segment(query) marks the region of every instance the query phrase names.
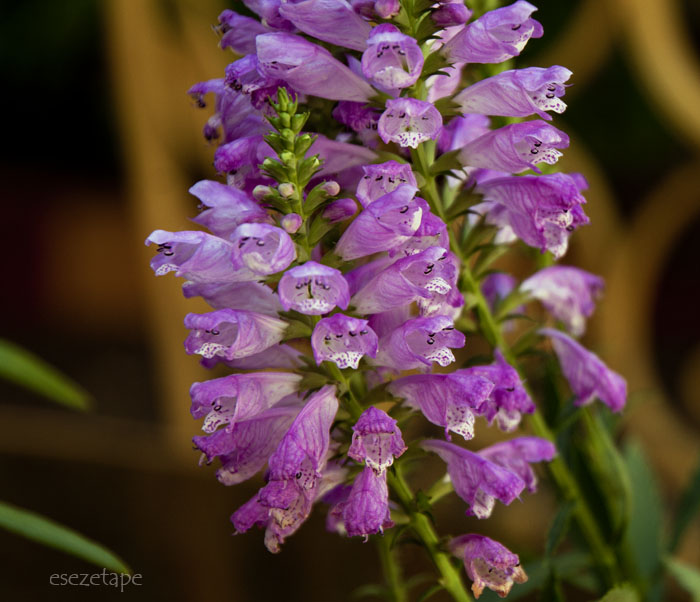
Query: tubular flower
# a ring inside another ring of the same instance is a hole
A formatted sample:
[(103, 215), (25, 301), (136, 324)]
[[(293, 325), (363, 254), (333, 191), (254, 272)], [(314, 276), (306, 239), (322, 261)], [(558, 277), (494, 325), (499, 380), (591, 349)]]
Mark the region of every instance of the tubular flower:
[(401, 89), (414, 85), (421, 73), (424, 62), (422, 51), (414, 38), (403, 34), (394, 26), (390, 24), (382, 24), (372, 30), (367, 41), (367, 48), (362, 55), (362, 71), (366, 78), (380, 87), (387, 89)]
[(311, 343), (316, 363), (320, 365), (324, 361), (330, 361), (336, 364), (340, 369), (350, 367), (357, 369), (361, 358), (365, 355), (376, 357), (378, 345), (376, 333), (368, 326), (368, 321), (339, 314), (332, 315), (334, 316), (320, 320), (314, 329), (311, 339)]
[(485, 587), (495, 591), (501, 598), (505, 598), (509, 593), (514, 583), (523, 583), (527, 581), (527, 576), (521, 567), (518, 556), (510, 551), (501, 544), (485, 536), (474, 534), (469, 534), (452, 539), (449, 545), (450, 550), (454, 555), (463, 559), (467, 574), (473, 582), (472, 588), (475, 598), (479, 598)]
[(442, 115), (430, 102), (405, 97), (389, 100), (386, 103), (386, 109), (379, 118), (378, 127), (379, 136), (385, 143), (396, 142), (402, 147), (408, 147), (417, 148), (419, 144), (428, 140), (437, 138), (443, 125)]
[(365, 410), (353, 427), (352, 443), (348, 451), (348, 456), (359, 462), (363, 462), (377, 474), (382, 474), (393, 462), (395, 457), (401, 456), (407, 448), (402, 438), (401, 432), (397, 425), (397, 421), (382, 411), (372, 406)]
[(346, 309), (349, 302), (349, 288), (347, 282), (339, 270), (319, 264), (312, 260), (304, 264), (290, 269), (283, 275), (278, 287), (278, 292), (281, 304), (285, 310), (294, 309), (302, 313), (312, 315), (321, 315), (327, 313), (337, 306)]
[(258, 275), (268, 275), (284, 270), (296, 257), (296, 250), (289, 234), (282, 229), (268, 224), (250, 223), (244, 223), (237, 227), (231, 235), (233, 246), (231, 254), (231, 261), (236, 269), (247, 269)]

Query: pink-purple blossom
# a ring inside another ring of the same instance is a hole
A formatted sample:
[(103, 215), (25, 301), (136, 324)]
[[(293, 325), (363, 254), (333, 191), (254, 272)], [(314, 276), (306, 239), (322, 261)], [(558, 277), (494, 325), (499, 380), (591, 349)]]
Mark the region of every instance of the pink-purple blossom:
[(369, 326), (367, 320), (352, 317), (337, 313), (330, 317), (321, 319), (315, 327), (311, 337), (312, 350), (317, 364), (327, 361), (335, 363), (340, 369), (349, 368), (357, 369), (361, 358), (365, 355), (373, 358), (377, 356), (378, 342), (376, 333)]
[(385, 143), (394, 142), (400, 146), (416, 148), (421, 143), (438, 137), (443, 123), (442, 116), (438, 110), (429, 102), (406, 97), (387, 100), (385, 110), (379, 119), (378, 126), (378, 134)]
[(311, 315), (321, 315), (329, 312), (336, 306), (346, 310), (350, 299), (348, 283), (339, 270), (311, 261), (309, 261), (302, 265), (296, 266), (286, 271), (279, 282), (278, 291), (280, 302), (285, 310), (293, 309), (301, 313)]
[(364, 463), (377, 474), (382, 474), (387, 468), (393, 464), (394, 458), (401, 456), (407, 449), (396, 421), (383, 411), (371, 405), (367, 410), (364, 411), (353, 427), (353, 435), (351, 445), (348, 451), (348, 456), (359, 462)]

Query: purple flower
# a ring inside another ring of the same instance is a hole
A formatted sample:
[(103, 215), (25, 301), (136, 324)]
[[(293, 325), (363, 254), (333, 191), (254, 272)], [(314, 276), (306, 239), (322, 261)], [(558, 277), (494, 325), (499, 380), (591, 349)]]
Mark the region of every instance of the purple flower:
[(304, 264), (290, 269), (282, 276), (278, 288), (280, 301), (285, 310), (293, 309), (307, 315), (319, 315), (327, 313), (337, 306), (346, 309), (350, 299), (348, 284), (339, 270), (311, 261)]
[(410, 164), (402, 163), (392, 160), (385, 163), (363, 166), (364, 176), (360, 181), (357, 187), (356, 195), (361, 204), (365, 208), (373, 202), (383, 196), (393, 191), (402, 184), (409, 184), (417, 189), (416, 180), (412, 170)]
[(261, 352), (242, 358), (227, 360), (220, 356), (216, 356), (202, 359), (200, 363), (206, 368), (210, 369), (221, 363), (231, 368), (238, 370), (261, 370), (265, 369), (288, 370), (298, 370), (304, 363), (302, 360), (303, 354), (289, 345), (279, 344), (268, 348)]
[(494, 272), (484, 278), (481, 286), (482, 292), (492, 311), (496, 306), (512, 292), (517, 285), (517, 281), (512, 275), (501, 272)]
[(480, 365), (457, 371), (459, 375), (479, 376), (487, 379), (493, 383), (494, 387), (487, 400), (478, 409), (478, 414), (483, 416), (492, 424), (494, 419), (500, 429), (507, 432), (515, 429), (520, 422), (522, 413), (531, 414), (536, 410), (535, 405), (524, 387), (519, 375), (515, 369), (506, 362), (499, 350), (494, 350), (495, 362), (490, 365)]
[(217, 478), (223, 485), (234, 485), (249, 479), (262, 469), (286, 432), (299, 411), (299, 406), (274, 407), (251, 418), (237, 422), (230, 428), (219, 430), (208, 436), (196, 436), (192, 439), (196, 447), (201, 450), (209, 464), (216, 456), (221, 458), (221, 466), (216, 473)]
[(439, 306), (443, 299), (457, 284), (458, 262), (455, 256), (441, 247), (430, 247), (424, 251), (400, 259), (368, 281), (351, 299), (356, 312), (363, 314), (372, 314), (390, 310), (417, 300), (421, 309), (428, 313), (433, 306)]
[(379, 135), (385, 143), (396, 142), (402, 147), (408, 146), (415, 148), (424, 141), (438, 138), (442, 125), (442, 114), (429, 102), (405, 97), (386, 100), (386, 108), (379, 119), (378, 128)]
[(291, 213), (286, 215), (280, 220), (280, 224), (285, 231), (290, 234), (296, 233), (300, 228), (303, 223), (303, 220), (301, 216), (295, 213)]
[(226, 9), (219, 15), (218, 20), (220, 25), (215, 28), (222, 37), (220, 41), (221, 49), (230, 48), (238, 55), (246, 55), (255, 53), (255, 40), (256, 36), (271, 31), (266, 27), (255, 19), (240, 15), (229, 9)]
[(596, 397), (611, 408), (613, 412), (621, 412), (626, 402), (627, 386), (625, 379), (605, 365), (598, 356), (587, 350), (577, 342), (562, 332), (554, 329), (540, 329), (539, 334), (549, 336), (559, 360), (562, 370), (573, 392), (576, 396), (575, 405), (586, 405), (592, 403)]
[(562, 66), (553, 66), (547, 69), (534, 67), (506, 71), (480, 81), (463, 90), (454, 99), (464, 113), (524, 117), (537, 113), (542, 119), (551, 120), (551, 116), (545, 111), (565, 112), (566, 104), (559, 98), (565, 94), (565, 83), (573, 73)]
[(313, 395), (295, 419), (269, 460), (269, 481), (258, 494), (232, 515), (231, 519), (238, 533), (244, 532), (254, 525), (266, 527), (265, 544), (269, 551), (276, 553), (286, 538), (297, 530), (310, 514), (314, 501), (321, 492), (319, 487), (325, 467), (330, 441), (329, 431), (338, 408), (334, 387), (326, 386)]
[(236, 139), (218, 147), (214, 155), (214, 165), (218, 172), (227, 174), (228, 184), (250, 192), (258, 184), (274, 185), (274, 180), (262, 174), (259, 166), (267, 156), (275, 156), (274, 152), (263, 139), (262, 135), (253, 135)]
[(156, 229), (146, 240), (145, 245), (158, 244), (157, 255), (149, 262), (157, 277), (174, 271), (175, 275), (197, 283), (228, 283), (255, 279), (256, 275), (246, 269), (235, 269), (230, 260), (233, 244), (223, 239), (200, 231), (170, 232)]
[(331, 223), (335, 223), (343, 221), (353, 216), (357, 210), (357, 203), (351, 198), (342, 198), (329, 203), (324, 210), (322, 216)]
[(472, 439), (474, 435), (474, 411), (485, 402), (494, 388), (494, 384), (483, 376), (452, 374), (441, 374), (413, 375), (395, 380), (389, 384), (388, 391), (395, 396), (404, 398), (409, 406), (420, 410), (429, 421), (445, 428), (445, 437), (450, 440), (450, 431), (460, 434), (466, 440)]
[(247, 8), (261, 17), (263, 24), (271, 28), (280, 29), (287, 31), (291, 31), (295, 28), (292, 23), (282, 17), (280, 13), (280, 0), (242, 0)]
[(359, 134), (362, 141), (366, 144), (370, 144), (377, 139), (378, 122), (381, 111), (364, 103), (347, 101), (342, 101), (332, 110), (332, 116), (340, 123), (347, 126)]
[(291, 95), (294, 95), (294, 91), (288, 89), (286, 83), (281, 79), (261, 74), (258, 68), (259, 64), (255, 51), (255, 44), (251, 53), (229, 64), (225, 71), (225, 83), (227, 88), (248, 99), (251, 106), (260, 111), (270, 111), (268, 101), (275, 98), (279, 87), (287, 88)]
[(356, 370), (363, 355), (368, 355), (372, 358), (376, 357), (378, 346), (377, 334), (368, 326), (368, 321), (343, 315), (338, 313), (328, 318), (321, 319), (315, 327), (310, 340), (317, 365), (325, 361), (332, 361), (341, 369), (350, 367)]
[(219, 356), (226, 360), (242, 358), (259, 353), (281, 341), (287, 326), (286, 322), (266, 315), (248, 311), (224, 309), (204, 314), (187, 314), (183, 324), (192, 331), (185, 341), (185, 349), (188, 354), (198, 354), (208, 358)]
[(363, 462), (378, 475), (382, 474), (393, 462), (394, 458), (402, 455), (407, 449), (396, 421), (383, 411), (370, 405), (362, 414), (354, 426), (351, 446), (348, 451), (348, 456), (361, 463)]
[(409, 320), (381, 339), (379, 352), (375, 364), (392, 368), (400, 371), (414, 369), (429, 370), (434, 362), (444, 367), (455, 361), (455, 357), (450, 349), (463, 347), (465, 343), (465, 335), (454, 328), (452, 320), (445, 316), (415, 318)]
[(400, 4), (399, 0), (350, 0), (350, 4), (357, 13), (365, 17), (373, 20), (377, 17), (384, 19), (389, 19), (400, 12)]
[(360, 51), (364, 51), (372, 27), (358, 15), (346, 0), (281, 0), (280, 14), (291, 22), (304, 33), (321, 40), (340, 46)]
[(424, 58), (422, 52), (415, 39), (400, 32), (398, 28), (391, 24), (386, 23), (373, 28), (367, 40), (367, 47), (362, 56), (362, 71), (366, 78), (381, 88), (392, 90), (405, 88), (414, 84), (420, 75), (424, 64)]
[(441, 152), (444, 152), (461, 148), (470, 142), (490, 132), (490, 119), (484, 115), (474, 114), (469, 114), (464, 116), (457, 116), (451, 119), (447, 125), (443, 127), (438, 140), (438, 147)]
[(397, 247), (389, 250), (389, 255), (392, 257), (398, 254), (406, 256), (424, 251), (430, 247), (437, 246), (445, 249), (449, 248), (449, 235), (445, 223), (437, 216), (427, 210), (423, 212), (420, 224), (414, 235)]
[(227, 308), (241, 310), (253, 311), (276, 317), (282, 308), (276, 293), (265, 284), (253, 281), (226, 283), (200, 283), (188, 281), (184, 283), (182, 288), (184, 296), (188, 298), (200, 296), (214, 309), (223, 309)]
[(405, 242), (414, 234), (420, 225), (424, 211), (429, 211), (426, 201), (415, 196), (417, 188), (409, 184), (402, 184), (398, 188), (374, 201), (352, 221), (335, 246), (335, 253), (346, 261), (388, 250)]
[(478, 454), (518, 475), (524, 482), (528, 490), (533, 494), (536, 490), (537, 478), (530, 464), (534, 462), (551, 461), (556, 454), (556, 448), (552, 442), (538, 437), (520, 437), (492, 445), (479, 451)]
[(440, 1), (437, 9), (432, 11), (431, 16), (432, 20), (439, 26), (444, 28), (461, 25), (467, 22), (472, 15), (472, 11), (467, 8), (461, 0), (449, 0), (445, 1)]
[(586, 318), (591, 316), (595, 307), (594, 298), (600, 294), (604, 287), (603, 279), (583, 270), (574, 267), (564, 266), (553, 266), (541, 270), (523, 282), (520, 288), (542, 302), (546, 309), (557, 319), (562, 321), (569, 332), (575, 336), (581, 336), (585, 330)]
[(256, 223), (246, 223), (239, 225), (231, 235), (233, 246), (231, 254), (231, 261), (236, 269), (247, 269), (258, 275), (269, 275), (284, 270), (296, 257), (296, 251), (295, 246), (290, 237), (283, 229), (268, 224)]
[(346, 100), (358, 102), (366, 102), (376, 93), (369, 84), (332, 56), (327, 50), (308, 41), (301, 37), (286, 33), (277, 32), (257, 36), (256, 40), (259, 69), (264, 75), (285, 80), (295, 91), (333, 100)]
[(376, 533), (383, 533), (384, 529), (393, 527), (395, 523), (391, 520), (388, 499), (388, 490), (386, 480), (386, 473), (376, 473), (368, 465), (356, 477), (350, 490), (346, 501), (342, 502), (330, 512), (342, 515), (343, 525), (348, 536), (366, 536)]
[(297, 392), (302, 376), (286, 372), (260, 372), (245, 374), (233, 374), (223, 377), (193, 384), (190, 390), (192, 400), (191, 413), (195, 419), (205, 418), (201, 429), (208, 433), (214, 433), (220, 426), (229, 425), (229, 431), (236, 422), (251, 418), (270, 408), (282, 399)]
[(544, 252), (548, 250), (557, 258), (563, 257), (567, 249), (569, 236), (578, 226), (590, 222), (580, 206), (586, 202), (580, 191), (588, 186), (584, 178), (578, 174), (569, 174), (557, 173), (548, 175), (495, 178), (482, 183), (478, 188), (486, 200), (493, 203), (487, 218), (488, 222), (500, 226), (508, 226), (523, 242)]
[(512, 472), (490, 461), (475, 453), (448, 442), (437, 440), (426, 440), (421, 445), (425, 450), (433, 452), (440, 456), (447, 464), (447, 470), (455, 491), (470, 507), (467, 511), (467, 515), (473, 515), (480, 519), (488, 518), (492, 512), (496, 499), (507, 505), (517, 498), (524, 489), (525, 484), (521, 478)]
[(551, 165), (556, 163), (562, 153), (555, 149), (569, 147), (569, 138), (565, 133), (538, 119), (519, 123), (511, 124), (490, 132), (466, 144), (459, 153), (459, 159), (462, 164), (469, 167), (477, 167), (511, 173), (518, 173), (531, 168), (538, 173), (537, 164), (543, 162)]
[(202, 210), (198, 216), (191, 220), (207, 228), (216, 235), (227, 238), (238, 225), (247, 222), (265, 221), (269, 219), (266, 211), (255, 201), (243, 192), (239, 190), (215, 181), (205, 180), (196, 183), (188, 191), (201, 201)]
[(475, 598), (479, 598), (485, 587), (495, 591), (501, 598), (505, 598), (509, 593), (514, 583), (523, 583), (527, 581), (527, 576), (521, 566), (518, 556), (510, 551), (501, 544), (485, 536), (474, 534), (468, 534), (452, 539), (449, 545), (450, 550), (454, 555), (463, 558), (466, 571), (469, 578), (473, 581), (472, 588)]
[(520, 54), (530, 37), (539, 38), (544, 33), (541, 24), (530, 17), (531, 13), (538, 9), (524, 0), (519, 0), (511, 5), (490, 11), (468, 25), (448, 42), (444, 46), (442, 51), (454, 62), (482, 63), (500, 63)]

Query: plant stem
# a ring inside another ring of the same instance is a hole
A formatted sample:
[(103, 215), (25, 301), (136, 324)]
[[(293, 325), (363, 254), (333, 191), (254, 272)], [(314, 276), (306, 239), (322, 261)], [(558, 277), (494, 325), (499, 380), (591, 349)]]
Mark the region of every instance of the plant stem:
[(400, 565), (396, 557), (396, 550), (391, 548), (390, 536), (380, 535), (375, 538), (382, 567), (383, 574), (387, 585), (391, 592), (392, 598), (392, 602), (407, 602), (408, 598), (407, 592), (404, 586)]
[(387, 472), (388, 481), (410, 518), (411, 527), (415, 534), (419, 537), (432, 560), (441, 575), (440, 583), (456, 602), (471, 602), (471, 597), (467, 592), (462, 581), (459, 570), (454, 566), (451, 556), (440, 549), (438, 536), (435, 532), (428, 516), (416, 510), (413, 493), (401, 474), (399, 461), (396, 461), (393, 469)]

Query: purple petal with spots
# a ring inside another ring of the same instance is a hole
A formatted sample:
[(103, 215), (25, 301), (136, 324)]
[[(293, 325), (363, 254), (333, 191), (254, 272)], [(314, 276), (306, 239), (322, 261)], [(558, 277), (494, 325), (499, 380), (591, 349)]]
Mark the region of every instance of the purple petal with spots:
[(315, 360), (318, 366), (324, 361), (333, 361), (340, 369), (349, 368), (357, 369), (361, 358), (365, 355), (376, 357), (378, 346), (377, 334), (368, 326), (368, 321), (343, 315), (339, 313), (327, 318), (321, 319), (314, 329), (311, 339), (311, 343)]
[(565, 133), (540, 120), (536, 119), (529, 121), (508, 125), (488, 133), (466, 144), (459, 153), (459, 159), (462, 164), (469, 167), (477, 167), (511, 173), (517, 173), (530, 169), (540, 173), (536, 165), (542, 162), (552, 165), (563, 155), (556, 149), (569, 147), (569, 138)]
[(450, 550), (454, 555), (463, 559), (465, 568), (468, 576), (473, 581), (472, 588), (475, 598), (479, 598), (485, 587), (495, 591), (499, 597), (504, 598), (509, 594), (514, 583), (525, 583), (528, 578), (521, 566), (518, 556), (510, 551), (501, 544), (485, 536), (474, 534), (468, 534), (452, 539), (449, 544)]
[(405, 242), (415, 233), (420, 225), (424, 211), (428, 211), (428, 204), (422, 199), (415, 197), (417, 189), (409, 184), (402, 184), (396, 189), (373, 202), (355, 218), (342, 235), (335, 248), (335, 253), (346, 261), (388, 250)]
[(152, 259), (150, 264), (156, 275), (160, 276), (174, 271), (175, 275), (197, 283), (229, 283), (257, 279), (256, 275), (246, 268), (237, 269), (231, 264), (230, 256), (234, 246), (222, 238), (199, 231), (170, 232), (156, 229), (146, 240), (146, 245), (153, 243), (158, 245), (158, 254)]
[(222, 426), (230, 425), (228, 431), (237, 422), (251, 418), (270, 408), (282, 399), (297, 392), (302, 376), (286, 372), (260, 372), (245, 374), (234, 374), (219, 378), (193, 384), (190, 390), (192, 401), (191, 412), (195, 420), (204, 417), (202, 428), (205, 432), (212, 433)]
[(192, 331), (185, 341), (185, 349), (188, 354), (198, 354), (208, 358), (219, 356), (226, 360), (242, 358), (256, 354), (281, 341), (287, 326), (286, 322), (266, 315), (253, 312), (228, 309), (224, 309), (204, 314), (188, 314), (185, 318), (184, 325)]
[(376, 93), (371, 86), (323, 48), (307, 41), (302, 37), (284, 33), (269, 33), (256, 37), (257, 54), (260, 72), (270, 77), (284, 80), (297, 91), (303, 93), (333, 100), (346, 100), (358, 102), (367, 102)]
[(383, 533), (383, 530), (395, 526), (390, 516), (388, 496), (388, 490), (385, 473), (377, 474), (368, 466), (356, 476), (346, 501), (335, 511), (341, 514), (347, 536), (366, 536), (376, 533)]
[(350, 299), (348, 284), (339, 270), (311, 261), (304, 264), (290, 269), (283, 275), (278, 287), (279, 300), (286, 311), (293, 309), (307, 315), (321, 315), (329, 312), (336, 306), (346, 310)]
[(351, 446), (348, 451), (348, 456), (361, 463), (363, 462), (377, 474), (383, 473), (393, 462), (394, 458), (402, 455), (407, 449), (396, 421), (383, 411), (371, 405), (362, 414), (354, 426)]
[(472, 439), (474, 435), (475, 410), (483, 404), (492, 392), (494, 384), (482, 376), (453, 374), (444, 374), (413, 375), (394, 380), (387, 388), (392, 395), (403, 398), (409, 406), (420, 410), (429, 421), (445, 428), (445, 437), (450, 440), (450, 431), (460, 434), (464, 439)]
[(400, 32), (398, 28), (391, 24), (386, 23), (373, 28), (367, 40), (367, 47), (362, 56), (362, 71), (366, 78), (381, 88), (390, 89), (401, 89), (414, 85), (421, 73), (424, 62), (423, 54), (415, 39)]
[(372, 27), (357, 14), (347, 0), (281, 0), (280, 14), (294, 24), (299, 30), (308, 35), (327, 42), (355, 50), (363, 51), (367, 44), (367, 39), (370, 34)]
[(368, 314), (384, 312), (418, 300), (422, 307), (430, 308), (432, 304), (438, 304), (457, 283), (458, 269), (456, 257), (441, 247), (431, 247), (422, 252), (400, 259), (368, 281), (351, 299), (357, 313)]
[(548, 175), (496, 178), (480, 184), (478, 190), (484, 195), (484, 199), (495, 204), (489, 211), (487, 221), (496, 225), (510, 227), (515, 234), (528, 245), (538, 248), (543, 252), (549, 250), (557, 258), (563, 257), (567, 249), (569, 235), (579, 226), (590, 222), (580, 206), (587, 201), (579, 192), (587, 186), (584, 178), (578, 174), (557, 173)]
[(552, 460), (556, 454), (556, 448), (552, 442), (538, 437), (520, 437), (492, 445), (479, 451), (479, 455), (505, 468), (518, 475), (524, 482), (528, 490), (532, 493), (536, 492), (537, 478), (530, 463)]
[(592, 403), (597, 397), (614, 412), (621, 412), (626, 402), (627, 392), (627, 384), (624, 378), (607, 367), (598, 356), (587, 350), (576, 341), (560, 331), (552, 329), (540, 329), (539, 334), (550, 337), (564, 374), (573, 392), (576, 396), (575, 405), (586, 405)]
[(217, 478), (223, 485), (232, 485), (240, 483), (252, 477), (264, 467), (270, 455), (274, 451), (301, 408), (288, 406), (268, 410), (252, 418), (238, 422), (231, 429), (221, 429), (208, 436), (197, 436), (193, 438), (194, 444), (205, 454), (208, 464), (216, 457), (221, 457), (221, 466), (216, 473)]
[(407, 256), (418, 253), (432, 247), (437, 246), (445, 248), (449, 248), (449, 235), (445, 223), (437, 216), (427, 210), (423, 212), (420, 225), (414, 234), (399, 246), (389, 251), (389, 255), (393, 257), (398, 254)]
[(231, 254), (231, 260), (234, 266), (239, 269), (247, 269), (258, 275), (269, 275), (284, 270), (296, 257), (296, 248), (289, 235), (282, 229), (268, 224), (256, 223), (246, 223), (239, 225), (231, 235), (233, 246)]
[(472, 63), (500, 63), (520, 54), (531, 37), (538, 38), (543, 34), (541, 23), (529, 17), (537, 8), (524, 0), (520, 0), (511, 5), (487, 12), (478, 19), (468, 25), (445, 45), (442, 50), (451, 60)]
[(585, 332), (586, 318), (591, 316), (595, 308), (595, 299), (602, 291), (604, 287), (603, 279), (583, 270), (568, 266), (553, 266), (541, 270), (523, 282), (520, 290), (529, 292), (531, 296), (541, 301), (544, 306), (556, 319), (561, 320), (572, 335), (579, 336)]
[(573, 73), (562, 66), (553, 66), (547, 69), (535, 67), (505, 71), (489, 78), (484, 79), (466, 88), (455, 97), (454, 101), (459, 104), (463, 113), (523, 117), (535, 114), (547, 120), (551, 120), (551, 116), (545, 111), (564, 112), (566, 105), (560, 98), (565, 92), (565, 83)]
[(421, 143), (430, 139), (436, 139), (442, 127), (442, 114), (429, 102), (405, 97), (387, 100), (386, 107), (379, 120), (378, 125), (379, 136), (386, 143), (393, 142), (397, 143), (402, 147), (409, 147), (416, 148)]
[(197, 183), (189, 189), (189, 192), (201, 201), (203, 209), (199, 215), (191, 220), (207, 228), (216, 235), (227, 238), (240, 223), (250, 222), (265, 221), (269, 219), (266, 211), (255, 201), (240, 190), (215, 181), (204, 180)]
[(536, 410), (534, 403), (525, 389), (517, 371), (505, 361), (500, 351), (496, 349), (494, 363), (490, 365), (476, 366), (456, 371), (456, 375), (477, 376), (485, 378), (492, 382), (494, 387), (488, 398), (477, 410), (477, 415), (483, 415), (491, 424), (495, 421), (500, 429), (506, 431), (514, 430), (520, 422), (522, 413), (531, 414)]
[(467, 514), (475, 516), (480, 519), (488, 518), (492, 512), (496, 499), (507, 505), (519, 496), (525, 487), (524, 481), (514, 473), (486, 459), (475, 453), (450, 443), (438, 440), (426, 440), (421, 445), (425, 450), (433, 452), (440, 456), (447, 464), (447, 470), (455, 491), (460, 497), (470, 505)]
[(363, 166), (364, 175), (358, 184), (356, 194), (358, 199), (364, 208), (368, 206), (373, 202), (383, 196), (393, 191), (402, 184), (408, 184), (417, 188), (417, 183), (410, 165), (392, 160), (384, 163)]
[(456, 360), (450, 348), (459, 348), (465, 345), (465, 335), (454, 328), (452, 320), (445, 316), (415, 318), (409, 320), (381, 339), (379, 347), (380, 350), (374, 363), (401, 371), (413, 369), (428, 371), (434, 362), (444, 367)]

